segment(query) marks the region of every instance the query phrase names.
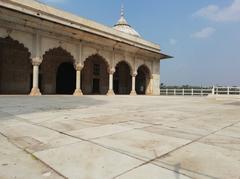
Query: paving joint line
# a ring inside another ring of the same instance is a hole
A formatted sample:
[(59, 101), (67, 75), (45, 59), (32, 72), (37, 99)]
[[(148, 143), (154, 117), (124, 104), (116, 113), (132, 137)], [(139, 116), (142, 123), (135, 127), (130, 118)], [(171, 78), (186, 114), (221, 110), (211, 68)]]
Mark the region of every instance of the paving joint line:
[(183, 173), (179, 172), (177, 172), (166, 167), (161, 166), (154, 164), (156, 163), (151, 163), (153, 161), (151, 160), (156, 160), (154, 159), (152, 159), (148, 161), (145, 160), (134, 156), (132, 155), (130, 155), (122, 151), (114, 149), (115, 148), (105, 146), (90, 140), (79, 137), (74, 136), (57, 130), (49, 128), (45, 126), (37, 125), (37, 126), (49, 129), (50, 130), (52, 130), (61, 134), (71, 137), (82, 140), (83, 141), (93, 144), (106, 149), (123, 155), (127, 156), (131, 158), (133, 158), (142, 162), (143, 162), (143, 163), (133, 168), (128, 171), (128, 170), (123, 173), (119, 175), (114, 177), (115, 178), (129, 172), (130, 171), (145, 165), (149, 164), (149, 163), (158, 167), (163, 168), (167, 170), (172, 172), (179, 173), (179, 174), (187, 176), (191, 178), (191, 177)]
[(0, 131), (0, 135), (1, 135), (7, 139), (9, 143), (10, 143), (16, 147), (17, 148), (24, 152), (28, 155), (29, 155), (45, 166), (53, 171), (58, 175), (64, 178), (64, 179), (68, 179), (68, 178), (59, 172), (43, 161), (37, 157), (32, 153), (25, 149), (24, 149), (17, 145), (13, 142), (12, 142), (10, 138), (1, 132)]
[[(26, 121), (26, 123), (30, 123), (30, 124), (45, 128), (62, 134), (68, 136), (88, 142), (104, 148), (121, 154), (134, 158), (143, 162), (142, 164), (127, 171), (115, 177), (113, 178), (115, 178), (129, 172), (130, 171), (142, 166), (146, 165), (150, 163), (152, 164), (159, 167), (164, 168), (170, 171), (177, 173), (179, 172), (177, 172), (168, 168), (160, 166), (154, 163), (151, 163), (152, 162), (158, 159), (163, 158), (171, 153), (176, 151), (191, 144), (211, 135), (216, 133), (224, 129), (235, 125), (239, 123), (240, 123), (240, 121), (238, 121), (229, 125), (219, 129), (201, 137), (194, 140), (181, 146), (174, 149), (163, 155), (157, 157), (153, 159), (146, 161), (142, 159), (127, 154), (118, 150), (116, 150), (94, 142), (90, 140), (85, 139), (67, 134), (63, 132), (44, 126), (33, 123), (30, 121)], [(54, 169), (38, 158), (37, 158), (38, 160), (61, 176), (65, 178), (67, 178), (61, 174)], [(23, 150), (24, 151), (28, 153), (30, 155), (36, 157), (35, 155), (27, 151)], [(10, 142), (8, 137), (1, 133), (0, 134), (7, 138), (9, 142)], [(180, 172), (178, 173), (189, 177), (189, 176)], [(26, 119), (19, 117), (17, 118), (22, 119), (26, 120)], [(16, 144), (13, 143), (13, 144), (19, 148)], [(13, 116), (15, 115), (10, 114)], [(20, 149), (22, 150), (21, 147)], [(171, 166), (170, 164), (169, 166)]]
[[(148, 164), (150, 163), (155, 165), (169, 170), (177, 173), (177, 171), (172, 170), (168, 168), (160, 166), (154, 163), (151, 163), (158, 159), (163, 158), (171, 153), (176, 151), (191, 144), (211, 135), (217, 133), (217, 132), (229, 127), (233, 126), (239, 123), (240, 123), (240, 121), (239, 121), (235, 123), (234, 123), (217, 130), (210, 133), (206, 135), (200, 137), (192, 141), (181, 146), (176, 148), (173, 150), (172, 150), (165, 154), (157, 157), (148, 161), (146, 161), (146, 162), (142, 164), (137, 167), (135, 167), (132, 169), (130, 169), (130, 170), (123, 173), (115, 177), (116, 178), (137, 168)], [(193, 178), (189, 176), (180, 172), (178, 173), (189, 177), (191, 178)], [(215, 177), (209, 176), (207, 176), (213, 178)], [(172, 165), (167, 164), (170, 166)]]

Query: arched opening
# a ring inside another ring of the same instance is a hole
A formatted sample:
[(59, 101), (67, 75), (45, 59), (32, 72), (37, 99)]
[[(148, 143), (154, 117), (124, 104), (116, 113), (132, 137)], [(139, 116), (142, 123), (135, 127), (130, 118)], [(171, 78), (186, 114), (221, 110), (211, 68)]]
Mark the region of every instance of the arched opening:
[(31, 91), (32, 83), (31, 85), (32, 73), (32, 66), (30, 57), (30, 53), (29, 53), (27, 48), (26, 48), (21, 44), (17, 41), (13, 40), (10, 36), (5, 38), (0, 38), (0, 94), (27, 94)]
[(131, 90), (131, 82), (132, 84), (131, 71), (130, 66), (124, 61), (122, 61), (117, 64), (113, 78), (114, 79), (113, 84), (113, 89), (115, 94), (122, 94), (122, 95), (126, 94), (130, 94)]
[(100, 56), (98, 55), (93, 55), (86, 59), (86, 60), (84, 63), (84, 68), (82, 69), (81, 80), (82, 92), (87, 95), (94, 94), (99, 94), (103, 95), (107, 94), (109, 86), (108, 63)]
[(150, 70), (144, 65), (143, 65), (139, 67), (137, 71), (136, 82), (136, 93), (139, 95), (144, 95), (150, 93)]
[(40, 89), (43, 95), (44, 94), (73, 94), (74, 90), (73, 89), (73, 84), (75, 84), (75, 70), (73, 66), (74, 59), (73, 58), (70, 53), (60, 47), (57, 48), (53, 49), (52, 49), (45, 53), (42, 64), (40, 66)]
[(63, 63), (58, 67), (56, 81), (56, 93), (59, 94), (73, 94), (75, 90), (76, 77), (76, 73), (73, 64), (68, 62), (64, 62), (66, 63)]

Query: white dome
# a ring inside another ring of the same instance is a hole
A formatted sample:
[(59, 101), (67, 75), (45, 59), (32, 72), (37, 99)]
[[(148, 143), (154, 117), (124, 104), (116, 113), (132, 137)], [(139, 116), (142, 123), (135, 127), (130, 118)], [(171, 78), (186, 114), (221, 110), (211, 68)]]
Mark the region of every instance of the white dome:
[(140, 34), (129, 25), (124, 17), (124, 11), (122, 7), (121, 12), (121, 16), (119, 20), (116, 25), (115, 24), (113, 28), (119, 31), (132, 35), (137, 37), (141, 37)]

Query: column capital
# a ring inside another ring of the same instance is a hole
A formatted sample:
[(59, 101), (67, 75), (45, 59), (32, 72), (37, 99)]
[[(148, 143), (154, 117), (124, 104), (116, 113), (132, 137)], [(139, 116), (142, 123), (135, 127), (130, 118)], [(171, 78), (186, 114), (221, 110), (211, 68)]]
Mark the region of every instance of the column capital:
[(81, 71), (83, 67), (84, 66), (80, 63), (76, 63), (75, 62), (74, 67), (76, 70), (77, 71)]
[(32, 60), (32, 65), (35, 66), (39, 66), (42, 62), (42, 58), (40, 57), (33, 57)]
[(134, 71), (132, 74), (132, 77), (136, 77), (138, 73), (136, 72), (138, 71)]
[(115, 68), (112, 68), (108, 71), (110, 72), (108, 73), (113, 75), (115, 72)]

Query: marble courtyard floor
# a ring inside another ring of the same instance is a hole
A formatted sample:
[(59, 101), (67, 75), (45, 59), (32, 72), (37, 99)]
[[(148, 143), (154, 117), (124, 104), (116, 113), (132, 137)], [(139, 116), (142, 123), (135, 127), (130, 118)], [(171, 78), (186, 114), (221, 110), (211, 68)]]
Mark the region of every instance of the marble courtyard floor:
[(125, 179), (187, 179), (191, 178), (202, 179), (213, 179), (217, 178), (228, 179), (240, 179), (240, 100), (217, 100), (213, 98), (201, 97), (162, 97), (140, 96), (136, 97), (126, 96), (86, 96), (82, 97), (62, 96), (46, 96), (38, 97), (16, 96), (0, 96), (0, 179), (6, 179), (19, 178), (23, 179), (30, 178), (36, 179), (41, 178), (106, 179), (110, 178)]

